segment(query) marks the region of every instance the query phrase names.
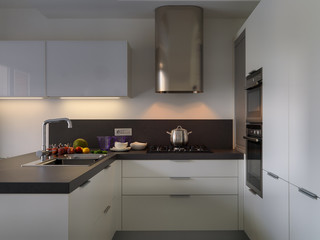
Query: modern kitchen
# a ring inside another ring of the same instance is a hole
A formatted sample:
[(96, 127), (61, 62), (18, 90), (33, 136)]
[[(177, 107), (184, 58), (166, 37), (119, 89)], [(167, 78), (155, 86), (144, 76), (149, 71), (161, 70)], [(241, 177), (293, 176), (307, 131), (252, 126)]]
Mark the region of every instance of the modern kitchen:
[[(320, 31), (318, 26), (320, 3), (315, 0), (183, 1), (89, 0), (46, 1), (40, 0), (0, 0), (0, 239), (107, 239), (122, 240), (145, 239), (310, 240), (319, 239), (320, 191), (320, 166), (317, 149), (320, 115), (316, 109), (319, 102), (317, 68), (320, 63)], [(176, 81), (169, 81), (171, 73), (182, 76)], [(57, 145), (57, 153), (52, 154)], [(72, 152), (78, 147), (80, 152)]]

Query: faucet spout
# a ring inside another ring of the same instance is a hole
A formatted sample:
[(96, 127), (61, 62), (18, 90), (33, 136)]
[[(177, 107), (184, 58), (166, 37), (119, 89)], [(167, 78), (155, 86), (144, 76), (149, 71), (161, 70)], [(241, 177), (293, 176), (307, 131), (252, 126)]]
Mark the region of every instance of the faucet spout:
[(68, 128), (72, 128), (72, 123), (70, 119), (68, 118), (58, 118), (54, 119), (48, 119), (43, 122), (42, 127), (42, 151), (38, 152), (37, 151), (37, 156), (40, 156), (41, 161), (44, 161), (46, 157), (47, 153), (46, 148), (47, 150), (46, 143), (46, 125), (50, 123), (52, 123), (66, 121), (68, 125)]

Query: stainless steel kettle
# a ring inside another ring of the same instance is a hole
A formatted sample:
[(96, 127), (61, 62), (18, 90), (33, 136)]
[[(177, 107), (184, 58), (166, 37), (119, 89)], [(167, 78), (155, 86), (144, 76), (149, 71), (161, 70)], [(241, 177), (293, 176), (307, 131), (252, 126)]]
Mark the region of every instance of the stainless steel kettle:
[(189, 132), (181, 127), (182, 126), (179, 126), (175, 129), (171, 130), (171, 132), (166, 131), (170, 136), (170, 141), (173, 146), (182, 146), (187, 145), (188, 141), (188, 135), (192, 133), (192, 131)]

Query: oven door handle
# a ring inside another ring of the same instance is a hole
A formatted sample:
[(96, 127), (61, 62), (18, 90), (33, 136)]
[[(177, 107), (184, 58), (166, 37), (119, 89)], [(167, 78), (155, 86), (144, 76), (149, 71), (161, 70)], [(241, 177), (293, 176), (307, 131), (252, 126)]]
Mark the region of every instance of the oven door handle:
[(262, 140), (258, 138), (254, 138), (245, 136), (243, 136), (243, 138), (249, 141), (254, 142), (261, 142)]
[(262, 80), (255, 82), (254, 85), (248, 86), (250, 87), (246, 87), (245, 90), (249, 90), (260, 87), (262, 84)]

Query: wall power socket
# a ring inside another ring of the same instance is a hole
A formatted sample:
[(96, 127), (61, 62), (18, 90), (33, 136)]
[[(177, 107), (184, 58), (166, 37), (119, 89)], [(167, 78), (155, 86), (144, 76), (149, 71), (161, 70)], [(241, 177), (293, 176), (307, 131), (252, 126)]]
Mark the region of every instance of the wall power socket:
[(114, 131), (114, 135), (117, 136), (132, 136), (132, 128), (115, 128)]

